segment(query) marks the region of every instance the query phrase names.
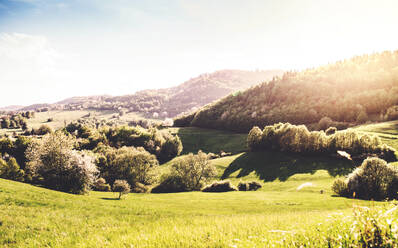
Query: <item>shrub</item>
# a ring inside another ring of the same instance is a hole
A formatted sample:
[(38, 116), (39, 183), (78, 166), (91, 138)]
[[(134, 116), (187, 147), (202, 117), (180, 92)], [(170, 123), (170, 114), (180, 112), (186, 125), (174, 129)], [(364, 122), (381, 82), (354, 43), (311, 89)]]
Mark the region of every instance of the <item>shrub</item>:
[(177, 177), (181, 178), (183, 186), (189, 191), (200, 190), (204, 183), (217, 174), (216, 168), (209, 160), (208, 155), (199, 150), (198, 154), (194, 155), (191, 153), (187, 155), (176, 160), (171, 166), (171, 174)]
[(47, 125), (42, 125), (39, 127), (40, 128), (34, 131), (35, 133), (33, 134), (38, 135), (45, 135), (49, 133), (52, 133), (53, 131), (51, 127)]
[(18, 181), (24, 181), (24, 176), (25, 174), (23, 170), (21, 170), (15, 158), (10, 158), (8, 162), (6, 162), (2, 159), (0, 157), (0, 178), (8, 179)]
[(237, 191), (238, 189), (228, 180), (224, 181), (220, 181), (214, 182), (213, 183), (202, 188), (202, 192), (222, 192)]
[(319, 130), (325, 130), (330, 127), (333, 123), (333, 120), (331, 118), (327, 117), (323, 117), (318, 123), (318, 126)]
[(131, 192), (138, 193), (147, 193), (149, 191), (149, 187), (145, 185), (140, 183), (136, 183), (134, 186), (133, 188), (132, 186)]
[(336, 179), (333, 183), (332, 187), (332, 191), (338, 195), (341, 196), (347, 197), (349, 196), (349, 192), (347, 182), (346, 184), (345, 180), (340, 179)]
[(128, 184), (126, 180), (115, 180), (115, 181), (112, 188), (113, 192), (115, 192), (119, 193), (118, 199), (120, 200), (122, 196), (129, 193), (131, 189), (130, 190), (130, 185)]
[(32, 143), (28, 148), (26, 154), (28, 161), (28, 168), (34, 179), (39, 183), (46, 187), (57, 190), (73, 193), (83, 193), (90, 189), (94, 182), (98, 171), (94, 163), (92, 157), (81, 152), (73, 150), (74, 140), (60, 132), (57, 132), (46, 135), (35, 143)]
[(261, 188), (262, 188), (262, 185), (259, 183), (255, 181), (251, 181), (253, 182), (249, 182), (249, 190), (252, 191), (256, 191)]
[(107, 184), (105, 179), (103, 178), (98, 178), (95, 182), (93, 188), (94, 186), (94, 190), (107, 192), (111, 191), (111, 188), (109, 184)]
[(238, 187), (239, 191), (256, 191), (261, 188), (262, 188), (262, 185), (260, 183), (253, 181), (251, 182), (239, 182)]
[(387, 162), (378, 158), (367, 158), (362, 164), (362, 165), (352, 172), (348, 177), (346, 181), (342, 181), (341, 179), (337, 179), (334, 183), (332, 188), (335, 193), (341, 196), (351, 196), (362, 199), (372, 199), (376, 200), (393, 199), (397, 199), (398, 177), (398, 170), (392, 166), (387, 164)]
[(162, 179), (161, 178), (161, 183), (153, 188), (152, 187), (151, 193), (172, 193), (183, 192), (188, 191), (188, 190), (185, 185), (183, 180), (180, 176), (174, 175), (169, 175), (171, 174), (167, 175)]
[(332, 135), (336, 133), (337, 132), (337, 128), (335, 127), (328, 127), (330, 128), (326, 129), (325, 134), (329, 136), (330, 135)]

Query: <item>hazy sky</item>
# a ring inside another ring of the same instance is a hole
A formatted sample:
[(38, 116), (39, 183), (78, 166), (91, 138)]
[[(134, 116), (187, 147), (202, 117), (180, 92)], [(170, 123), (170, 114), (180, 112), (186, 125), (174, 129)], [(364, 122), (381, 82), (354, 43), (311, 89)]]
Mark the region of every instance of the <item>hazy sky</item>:
[(366, 53), (398, 49), (397, 15), (398, 0), (330, 0), (151, 0), (7, 0), (0, 0), (0, 79), (1, 89), (0, 106), (15, 104), (26, 104), (58, 101), (70, 96), (105, 94), (117, 95), (130, 94), (142, 89), (174, 86), (202, 73), (223, 69), (303, 69)]

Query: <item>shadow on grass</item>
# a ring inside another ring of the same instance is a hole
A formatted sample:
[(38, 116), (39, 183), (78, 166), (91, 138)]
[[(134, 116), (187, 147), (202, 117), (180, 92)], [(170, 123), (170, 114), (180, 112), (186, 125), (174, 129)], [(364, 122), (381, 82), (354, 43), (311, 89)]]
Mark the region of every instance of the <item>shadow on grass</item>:
[(117, 198), (108, 198), (104, 197), (100, 199), (105, 200), (120, 200), (120, 199), (116, 197)]
[(242, 134), (216, 130), (204, 129), (192, 127), (186, 128), (180, 128), (177, 133), (181, 140), (183, 145), (183, 150), (182, 154), (187, 154), (191, 152), (196, 153), (200, 150), (207, 153), (211, 152), (216, 154), (221, 151), (228, 152), (235, 154), (246, 151), (246, 142), (247, 134)]
[(290, 177), (296, 174), (307, 173), (313, 174), (318, 170), (327, 170), (330, 175), (335, 177), (336, 176), (347, 175), (355, 168), (355, 164), (351, 160), (329, 157), (325, 157), (306, 156), (288, 153), (284, 153), (272, 151), (266, 151), (262, 152), (251, 152), (245, 153), (233, 161), (225, 170), (221, 179), (225, 179), (235, 172), (239, 171), (237, 178), (246, 176), (253, 172), (263, 181), (268, 182), (278, 179), (281, 181), (285, 181)]

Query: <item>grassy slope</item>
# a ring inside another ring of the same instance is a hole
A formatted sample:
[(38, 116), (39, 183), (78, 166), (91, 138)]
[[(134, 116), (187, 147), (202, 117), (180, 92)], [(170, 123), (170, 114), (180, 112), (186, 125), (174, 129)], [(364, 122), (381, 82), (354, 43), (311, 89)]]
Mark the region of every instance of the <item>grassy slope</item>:
[(192, 127), (186, 128), (169, 128), (172, 134), (176, 134), (180, 137), (184, 147), (183, 154), (186, 154), (191, 152), (196, 153), (200, 150), (207, 152), (219, 153), (220, 151), (229, 152), (235, 154), (246, 150), (246, 139), (247, 135), (243, 134), (231, 133), (233, 132), (215, 130), (198, 128)]
[(262, 239), (273, 239), (277, 238), (270, 230), (282, 230), (303, 229), (323, 221), (326, 216), (339, 210), (344, 213), (350, 212), (349, 207), (354, 203), (369, 205), (373, 203), (332, 197), (328, 194), (321, 195), (317, 192), (288, 190), (276, 187), (257, 192), (238, 192), (215, 194), (198, 192), (160, 195), (150, 194), (130, 194), (123, 201), (113, 200), (114, 194), (94, 192), (87, 196), (76, 196), (48, 190), (20, 183), (0, 179), (0, 246), (9, 247), (129, 247), (227, 247), (238, 240), (247, 240), (251, 236), (262, 237), (256, 241), (261, 245)]
[[(233, 141), (221, 139), (220, 145), (228, 144), (236, 155), (213, 160), (219, 171), (219, 177), (230, 178), (235, 184), (240, 180), (257, 180), (261, 178), (265, 181), (262, 189), (257, 192), (206, 193), (196, 192), (173, 194), (130, 194), (122, 201), (112, 199), (116, 196), (112, 193), (91, 192), (89, 196), (76, 196), (48, 190), (20, 183), (0, 179), (0, 246), (11, 247), (37, 247), (41, 246), (60, 247), (146, 247), (228, 247), (232, 245), (239, 247), (265, 247), (268, 241), (282, 240), (281, 233), (272, 231), (283, 230), (299, 232), (303, 230), (315, 230), (318, 223), (326, 221), (328, 215), (338, 212), (345, 214), (350, 213), (353, 204), (369, 205), (384, 204), (334, 197), (329, 189), (334, 178), (329, 174), (336, 175), (347, 171), (337, 171), (331, 167), (335, 161), (284, 154), (272, 153), (240, 153), (244, 139), (231, 136)], [(396, 121), (370, 126), (360, 126), (358, 130), (379, 134), (397, 149), (397, 134)], [(177, 131), (186, 135), (183, 139), (194, 142), (199, 134), (208, 135), (208, 140), (201, 143), (205, 151), (217, 152), (217, 132), (195, 129), (178, 129)], [(312, 183), (312, 186), (297, 190), (303, 183)], [(186, 151), (195, 151), (196, 147), (187, 145)], [(322, 189), (325, 194), (319, 194)]]

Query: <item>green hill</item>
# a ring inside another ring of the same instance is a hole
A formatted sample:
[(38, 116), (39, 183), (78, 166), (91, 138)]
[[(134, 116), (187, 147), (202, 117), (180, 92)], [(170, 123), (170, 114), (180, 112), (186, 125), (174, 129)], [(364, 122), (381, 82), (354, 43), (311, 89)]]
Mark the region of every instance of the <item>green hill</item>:
[[(88, 195), (73, 195), (49, 190), (26, 184), (0, 179), (0, 246), (5, 247), (228, 247), (235, 245), (239, 247), (267, 246), (286, 247), (288, 243), (278, 243), (282, 240), (296, 240), (300, 233), (317, 234), (320, 223), (329, 225), (329, 216), (335, 215), (339, 218), (345, 218), (354, 204), (370, 206), (386, 204), (337, 197), (333, 196), (330, 188), (335, 176), (346, 174), (351, 170), (353, 165), (345, 161), (319, 157), (308, 157), (291, 154), (270, 152), (252, 153), (246, 152), (240, 153), (246, 135), (195, 128), (172, 129), (179, 133), (184, 133), (182, 140), (186, 140), (186, 152), (195, 152), (197, 148), (192, 143), (200, 136), (209, 137), (209, 141), (200, 143), (203, 150), (216, 152), (217, 147), (227, 146), (234, 155), (212, 160), (218, 169), (219, 173), (216, 179), (230, 179), (235, 185), (241, 180), (262, 180), (263, 188), (255, 192), (208, 193), (196, 192), (169, 194), (130, 194), (123, 200), (116, 200), (117, 195), (105, 192), (92, 192)], [(397, 122), (388, 122), (380, 124), (356, 127), (358, 131), (376, 134), (393, 146), (398, 149)], [(166, 170), (167, 164), (162, 166)], [(294, 247), (293, 242), (288, 245)]]
[[(313, 128), (322, 128), (333, 125), (343, 128), (351, 125), (363, 123), (367, 121), (381, 121), (397, 117), (395, 108), (388, 109), (398, 104), (398, 51), (379, 53), (357, 57), (313, 69), (309, 69), (301, 72), (287, 72), (283, 76), (253, 87), (245, 91), (230, 95), (216, 102), (206, 106), (192, 114), (175, 119), (175, 126), (192, 126), (246, 132), (256, 125), (261, 127), (280, 122), (289, 122), (293, 124), (305, 124)], [(320, 126), (316, 125), (321, 119), (327, 117)]]

